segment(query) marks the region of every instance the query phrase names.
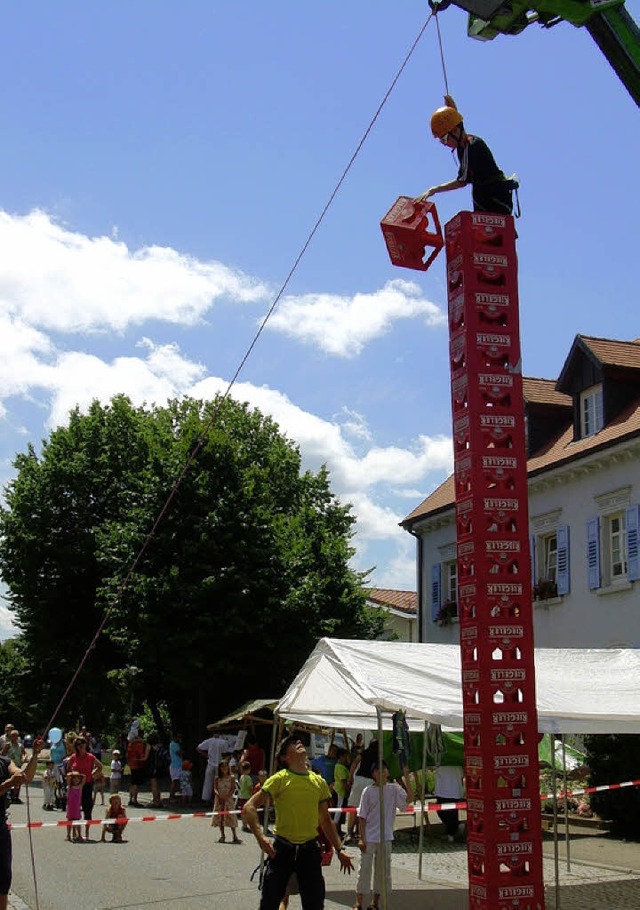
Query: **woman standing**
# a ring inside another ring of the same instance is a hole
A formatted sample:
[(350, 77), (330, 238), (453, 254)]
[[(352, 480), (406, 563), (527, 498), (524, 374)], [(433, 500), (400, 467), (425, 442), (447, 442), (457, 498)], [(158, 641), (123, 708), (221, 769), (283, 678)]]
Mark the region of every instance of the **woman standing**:
[(87, 750), (87, 743), (84, 737), (80, 736), (74, 740), (74, 752), (69, 759), (67, 765), (67, 774), (74, 772), (84, 775), (84, 783), (82, 789), (82, 810), (85, 821), (85, 839), (89, 841), (89, 823), (92, 817), (93, 801), (93, 781), (96, 774), (102, 773), (102, 763), (92, 754)]

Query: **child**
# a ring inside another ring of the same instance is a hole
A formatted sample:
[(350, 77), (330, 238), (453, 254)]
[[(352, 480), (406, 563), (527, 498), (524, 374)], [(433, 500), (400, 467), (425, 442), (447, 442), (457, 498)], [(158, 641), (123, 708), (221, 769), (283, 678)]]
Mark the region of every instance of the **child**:
[(46, 767), (42, 777), (43, 795), (43, 810), (54, 810), (55, 790), (56, 777), (55, 764), (50, 760), (46, 762)]
[(111, 794), (109, 798), (109, 807), (104, 818), (116, 820), (123, 819), (125, 821), (116, 821), (112, 824), (108, 825), (103, 825), (102, 829), (101, 842), (106, 842), (106, 835), (109, 831), (112, 835), (112, 842), (117, 843), (123, 843), (123, 831), (128, 823), (125, 809), (121, 802), (121, 798), (119, 794)]
[(225, 831), (225, 825), (231, 829), (233, 839), (233, 843), (242, 843), (236, 834), (237, 819), (235, 814), (228, 814), (233, 808), (233, 798), (236, 782), (235, 778), (230, 772), (229, 762), (224, 760), (219, 763), (218, 774), (214, 780), (214, 792), (215, 796), (213, 809), (212, 826), (219, 827), (221, 832), (218, 842), (222, 843), (226, 842)]
[(110, 793), (115, 794), (119, 793), (122, 777), (122, 771), (121, 754), (118, 749), (114, 749), (112, 753), (112, 759), (110, 767), (111, 772), (110, 777)]
[[(406, 790), (397, 783), (388, 784), (388, 769), (384, 761), (381, 772), (375, 762), (371, 767), (374, 784), (364, 787), (357, 813), (359, 837), (358, 846), (362, 854), (356, 889), (356, 908), (362, 910), (364, 891), (370, 890), (372, 867), (375, 861), (373, 896), (371, 907), (377, 910), (382, 889), (382, 869), (384, 863), (386, 888), (386, 906), (388, 906), (391, 887), (391, 849), (393, 838), (394, 821), (397, 808), (404, 812), (407, 807), (408, 795), (411, 791), (408, 767), (403, 768)], [(380, 827), (380, 787), (384, 787), (383, 803), (384, 819), (384, 829), (381, 836)]]
[[(250, 762), (245, 760), (241, 764), (241, 775), (239, 779), (239, 796), (237, 806), (240, 811), (251, 796), (253, 791), (253, 781), (250, 773), (251, 769)], [(246, 832), (250, 831), (247, 825), (243, 823), (242, 830)]]
[[(85, 782), (85, 775), (73, 770), (67, 777), (67, 801), (66, 816), (68, 821), (75, 822), (81, 820), (81, 813), (82, 789)], [(81, 825), (77, 824), (73, 824), (67, 827), (66, 841), (82, 842)]]
[(180, 777), (180, 789), (182, 804), (185, 805), (191, 805), (193, 795), (192, 778), (192, 762), (188, 760), (184, 760), (182, 763), (182, 769)]
[(448, 148), (456, 150), (460, 166), (456, 179), (430, 188), (416, 199), (423, 202), (435, 194), (457, 189), (471, 183), (474, 211), (489, 212), (511, 215), (513, 208), (512, 191), (517, 188), (517, 181), (513, 178), (507, 178), (497, 165), (490, 149), (482, 139), (465, 131), (462, 117), (451, 95), (444, 95), (445, 106), (435, 111), (431, 118), (432, 135)]
[(97, 766), (96, 771), (93, 777), (93, 782), (94, 786), (93, 791), (93, 805), (95, 805), (97, 796), (99, 793), (101, 797), (101, 805), (105, 805), (105, 777), (101, 766)]

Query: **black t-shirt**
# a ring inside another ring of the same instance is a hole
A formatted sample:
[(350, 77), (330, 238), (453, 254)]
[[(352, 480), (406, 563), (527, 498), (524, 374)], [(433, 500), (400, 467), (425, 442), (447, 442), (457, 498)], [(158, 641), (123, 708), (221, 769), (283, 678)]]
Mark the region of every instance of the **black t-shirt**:
[[(11, 777), (9, 770), (10, 759), (5, 756), (0, 756), (0, 784), (1, 784)], [(6, 793), (0, 795), (0, 824), (6, 822), (8, 805), (8, 794)]]
[(472, 194), (475, 211), (483, 211), (501, 214), (512, 214), (512, 205), (511, 190), (507, 188), (506, 178), (503, 172), (497, 165), (493, 155), (487, 144), (478, 136), (468, 135), (464, 146), (457, 150), (460, 166), (457, 178), (460, 182), (472, 185)]

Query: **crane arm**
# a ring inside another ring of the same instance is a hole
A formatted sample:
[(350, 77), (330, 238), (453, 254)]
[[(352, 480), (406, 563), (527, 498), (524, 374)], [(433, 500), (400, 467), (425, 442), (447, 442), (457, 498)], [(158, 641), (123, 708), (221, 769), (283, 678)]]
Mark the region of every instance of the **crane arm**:
[(500, 34), (517, 35), (535, 21), (547, 29), (562, 21), (567, 21), (577, 27), (586, 27), (635, 102), (640, 106), (640, 29), (624, 7), (624, 0), (441, 0), (429, 0), (436, 12), (452, 4), (469, 13), (468, 34), (480, 40), (491, 40)]

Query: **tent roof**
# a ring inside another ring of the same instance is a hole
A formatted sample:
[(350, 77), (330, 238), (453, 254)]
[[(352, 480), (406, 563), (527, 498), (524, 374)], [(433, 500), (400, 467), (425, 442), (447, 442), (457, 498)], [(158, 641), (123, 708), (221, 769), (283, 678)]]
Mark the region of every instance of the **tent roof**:
[[(461, 730), (463, 725), (460, 654), (459, 646), (419, 643), (322, 639), (318, 644), (278, 704), (276, 711), (282, 717), (322, 726), (352, 729), (374, 729), (377, 725), (376, 707), (388, 712), (404, 709), (412, 727), (427, 720), (451, 730)], [(535, 649), (538, 727), (541, 732), (588, 733), (640, 733), (640, 700), (637, 696), (637, 681), (640, 676), (640, 651), (636, 649)]]
[(257, 699), (246, 703), (241, 706), (232, 713), (227, 715), (218, 721), (207, 725), (207, 730), (212, 730), (227, 725), (237, 725), (247, 721), (252, 720), (264, 723), (265, 721), (271, 723), (271, 718), (266, 721), (265, 717), (255, 717), (257, 713), (266, 709), (273, 711), (278, 703), (276, 699)]

